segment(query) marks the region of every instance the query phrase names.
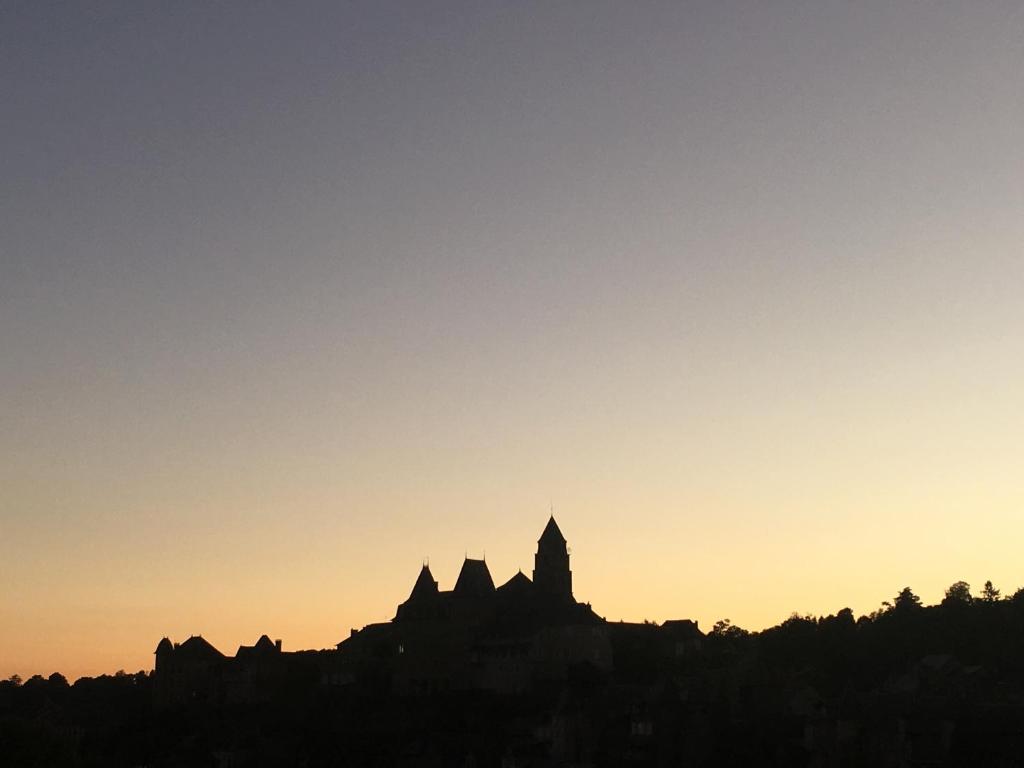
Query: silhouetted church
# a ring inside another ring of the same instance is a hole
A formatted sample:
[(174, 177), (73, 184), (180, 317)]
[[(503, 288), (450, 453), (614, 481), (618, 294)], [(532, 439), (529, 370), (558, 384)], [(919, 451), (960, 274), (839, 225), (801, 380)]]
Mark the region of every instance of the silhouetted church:
[(572, 601), (572, 575), (569, 565), (569, 558), (566, 541), (552, 515), (549, 520), (538, 542), (538, 549), (535, 555), (534, 580), (538, 593), (552, 599), (564, 602)]
[[(612, 669), (612, 636), (630, 637), (634, 627), (646, 633), (649, 627), (619, 623), (610, 626), (587, 605), (574, 599), (568, 545), (552, 515), (537, 542), (532, 580), (520, 571), (497, 588), (485, 561), (466, 557), (453, 589), (441, 591), (427, 564), (423, 565), (406, 600), (398, 606), (393, 620), (355, 630), (333, 650), (285, 652), (265, 635), (253, 646), (241, 646), (234, 657), (226, 657), (201, 637), (193, 637), (177, 646), (164, 637), (157, 648), (154, 677), (157, 702), (170, 707), (190, 700), (228, 701), (259, 701), (279, 682), (294, 674), (314, 674), (327, 686), (363, 687), (400, 694), (422, 694), (442, 691), (487, 690), (511, 693), (528, 691), (543, 683), (565, 680), (573, 668), (588, 668), (601, 674)], [(699, 642), (700, 633), (692, 622), (677, 622), (686, 632), (671, 630), (674, 644)]]
[(440, 592), (427, 564), (423, 565), (408, 599), (398, 606), (395, 621), (426, 620), (484, 620), (498, 606), (511, 610), (517, 615), (536, 615), (555, 622), (577, 620), (585, 623), (599, 620), (589, 609), (575, 602), (572, 592), (572, 578), (566, 541), (552, 515), (538, 542), (532, 581), (520, 571), (500, 587), (496, 588), (485, 560), (465, 559), (453, 590)]
[(538, 541), (532, 580), (520, 571), (496, 588), (485, 561), (466, 557), (452, 591), (441, 591), (428, 566), (423, 565), (407, 600), (399, 605), (392, 622), (369, 625), (338, 644), (342, 670), (350, 663), (358, 666), (389, 658), (387, 666), (393, 688), (400, 692), (427, 692), (452, 689), (526, 690), (542, 679), (563, 679), (571, 665), (586, 662), (604, 670), (611, 667), (611, 652), (602, 618), (574, 599), (567, 543), (552, 516)]

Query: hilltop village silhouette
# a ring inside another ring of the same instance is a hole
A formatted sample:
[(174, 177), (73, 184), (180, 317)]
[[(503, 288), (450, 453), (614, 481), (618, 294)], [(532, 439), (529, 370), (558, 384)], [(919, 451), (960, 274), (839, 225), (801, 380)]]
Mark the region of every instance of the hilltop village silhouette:
[(871, 614), (856, 618), (848, 607), (825, 617), (793, 615), (776, 626), (752, 634), (722, 619), (704, 635), (694, 621), (608, 622), (574, 597), (568, 546), (552, 516), (538, 540), (532, 579), (520, 571), (496, 588), (485, 561), (466, 558), (452, 590), (441, 590), (426, 564), (391, 620), (354, 630), (333, 649), (289, 651), (266, 635), (228, 657), (198, 635), (179, 643), (160, 639), (153, 671), (78, 679), (72, 686), (59, 674), (0, 681), (0, 766), (81, 766), (253, 768), (284, 766), (367, 766), (527, 768), (641, 766), (824, 768), (962, 768), (1021, 766), (1024, 746), (1024, 588), (1005, 598), (989, 581), (977, 598), (964, 581), (954, 582), (939, 605), (924, 606), (908, 586)]
[[(198, 700), (213, 702), (249, 702), (263, 700), (288, 674), (290, 662), (301, 661), (316, 667), (323, 685), (348, 686), (371, 680), (379, 688), (399, 695), (474, 690), (523, 694), (546, 682), (565, 681), (573, 667), (584, 664), (606, 673), (613, 667), (612, 633), (650, 630), (655, 625), (608, 622), (574, 598), (568, 544), (552, 513), (538, 541), (532, 580), (521, 571), (496, 588), (485, 560), (466, 557), (453, 589), (441, 591), (427, 564), (423, 565), (407, 600), (398, 606), (393, 620), (351, 630), (351, 635), (329, 651), (283, 651), (282, 642), (263, 635), (253, 646), (242, 646), (229, 658), (198, 634), (178, 644), (165, 637), (156, 647), (153, 683), (157, 706), (170, 707)], [(699, 648), (703, 637), (695, 621), (666, 621), (657, 631), (679, 653)]]

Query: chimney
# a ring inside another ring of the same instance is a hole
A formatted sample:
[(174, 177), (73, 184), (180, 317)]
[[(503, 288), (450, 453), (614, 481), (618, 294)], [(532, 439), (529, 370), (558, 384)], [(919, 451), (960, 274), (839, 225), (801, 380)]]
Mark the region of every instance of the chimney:
[(275, 639), (275, 646), (277, 651), (281, 653), (282, 647), (282, 641), (281, 639), (277, 639), (276, 641)]

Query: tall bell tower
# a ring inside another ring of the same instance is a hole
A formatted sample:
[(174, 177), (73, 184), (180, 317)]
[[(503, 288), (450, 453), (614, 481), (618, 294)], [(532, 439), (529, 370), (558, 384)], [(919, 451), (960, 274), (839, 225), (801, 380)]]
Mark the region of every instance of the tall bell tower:
[(548, 597), (567, 602), (573, 601), (572, 588), (572, 575), (569, 565), (569, 557), (566, 542), (552, 514), (538, 542), (538, 547), (535, 557), (535, 567), (533, 573), (533, 581), (538, 592)]

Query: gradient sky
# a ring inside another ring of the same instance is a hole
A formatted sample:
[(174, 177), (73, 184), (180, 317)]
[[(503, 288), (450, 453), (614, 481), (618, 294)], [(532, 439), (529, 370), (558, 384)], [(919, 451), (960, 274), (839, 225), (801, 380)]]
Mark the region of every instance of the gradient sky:
[(391, 618), (427, 556), (442, 588), (451, 588), (464, 555), (485, 556), (498, 584), (522, 567), (527, 573), (550, 503), (572, 547), (576, 595), (609, 619), (696, 618), (705, 630), (721, 617), (755, 630), (798, 613), (869, 612), (908, 584), (931, 603), (956, 579), (1013, 590), (1024, 584), (1024, 14), (1019, 1), (556, 3), (49, 3), (25, 0), (0, 7), (0, 676), (149, 669), (158, 639), (201, 633), (228, 654), (266, 632), (290, 649), (329, 647), (360, 625)]

